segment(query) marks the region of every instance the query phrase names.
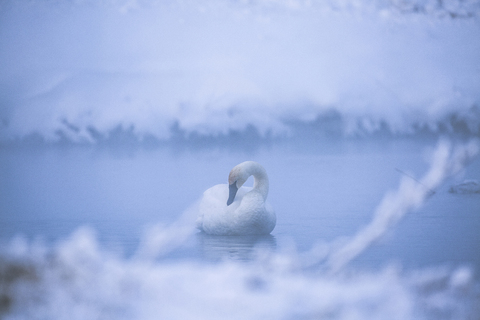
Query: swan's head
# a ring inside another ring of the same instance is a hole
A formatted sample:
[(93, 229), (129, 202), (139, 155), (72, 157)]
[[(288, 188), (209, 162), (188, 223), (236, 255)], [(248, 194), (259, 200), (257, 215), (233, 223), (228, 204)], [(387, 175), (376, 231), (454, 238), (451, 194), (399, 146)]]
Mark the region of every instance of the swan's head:
[(234, 200), (237, 192), (239, 188), (241, 188), (244, 183), (246, 182), (250, 175), (250, 173), (245, 170), (245, 164), (247, 163), (241, 163), (233, 168), (230, 173), (229, 176), (228, 180), (229, 186), (229, 197), (227, 201), (227, 206), (228, 206), (233, 203)]

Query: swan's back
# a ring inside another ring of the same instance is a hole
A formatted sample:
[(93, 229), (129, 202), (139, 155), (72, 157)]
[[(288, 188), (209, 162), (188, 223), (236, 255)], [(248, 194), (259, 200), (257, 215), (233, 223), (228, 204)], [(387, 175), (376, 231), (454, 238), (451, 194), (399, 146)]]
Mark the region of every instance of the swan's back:
[(275, 212), (269, 203), (264, 201), (262, 196), (248, 187), (241, 187), (238, 191), (235, 200), (231, 205), (227, 206), (225, 200), (229, 195), (228, 185), (224, 184), (219, 184), (205, 191), (201, 200), (199, 207), (199, 216), (197, 220), (197, 228), (209, 234), (220, 235), (238, 235), (261, 234), (268, 234), (274, 229), (276, 222)]

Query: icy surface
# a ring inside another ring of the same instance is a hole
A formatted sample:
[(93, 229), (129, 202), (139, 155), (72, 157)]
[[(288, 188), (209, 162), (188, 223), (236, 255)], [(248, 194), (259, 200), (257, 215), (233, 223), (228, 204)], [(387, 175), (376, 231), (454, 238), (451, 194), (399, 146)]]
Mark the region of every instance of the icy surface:
[[(343, 136), (386, 131), (396, 134), (410, 134), (418, 131), (480, 133), (480, 71), (480, 5), (478, 1), (235, 1), (206, 0), (198, 1), (71, 1), (63, 2), (40, 0), (24, 2), (6, 0), (0, 7), (0, 60), (9, 62), (0, 65), (0, 137), (3, 142), (34, 137), (51, 141), (97, 142), (107, 140), (121, 132), (137, 139), (169, 139), (176, 136), (215, 136), (251, 130), (260, 137), (296, 135), (299, 125), (310, 125), (319, 131), (332, 131)], [(325, 126), (325, 119), (334, 123)]]

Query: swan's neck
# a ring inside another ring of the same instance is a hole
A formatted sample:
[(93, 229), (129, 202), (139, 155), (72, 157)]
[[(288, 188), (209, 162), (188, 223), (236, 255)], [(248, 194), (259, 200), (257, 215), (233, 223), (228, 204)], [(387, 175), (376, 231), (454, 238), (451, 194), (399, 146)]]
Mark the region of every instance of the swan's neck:
[(229, 186), (229, 197), (227, 201), (227, 206), (231, 204), (234, 200), (237, 190), (246, 182), (249, 177), (253, 175), (254, 179), (254, 184), (253, 189), (249, 192), (257, 192), (261, 194), (264, 200), (266, 200), (268, 194), (269, 188), (269, 182), (267, 174), (264, 168), (259, 164), (255, 162), (251, 161), (246, 161), (234, 167), (231, 171), (228, 178)]
[(269, 184), (268, 177), (265, 172), (265, 174), (253, 174), (254, 178), (254, 183), (253, 190), (255, 190), (262, 194), (263, 198), (266, 200), (268, 194), (269, 188)]
[(253, 190), (259, 192), (263, 197), (266, 200), (269, 190), (269, 182), (268, 177), (266, 171), (262, 166), (257, 163), (253, 162), (252, 162), (247, 166), (246, 171), (247, 171), (249, 176), (252, 175), (254, 178), (254, 183), (252, 191)]

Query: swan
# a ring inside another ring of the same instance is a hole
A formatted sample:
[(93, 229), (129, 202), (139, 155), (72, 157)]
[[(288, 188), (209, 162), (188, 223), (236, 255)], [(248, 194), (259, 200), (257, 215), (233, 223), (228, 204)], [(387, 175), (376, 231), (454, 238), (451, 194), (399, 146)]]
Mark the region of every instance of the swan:
[[(266, 202), (269, 189), (269, 183), (266, 171), (259, 163), (252, 161), (246, 161), (235, 166), (231, 171), (228, 178), (228, 184), (218, 184), (208, 189), (204, 192), (199, 204), (199, 215), (196, 222), (197, 228), (208, 234), (217, 235), (240, 235), (269, 234), (274, 228), (276, 224), (276, 216), (274, 211), (270, 204)], [(254, 187), (242, 187), (247, 180), (252, 174), (254, 178)]]

